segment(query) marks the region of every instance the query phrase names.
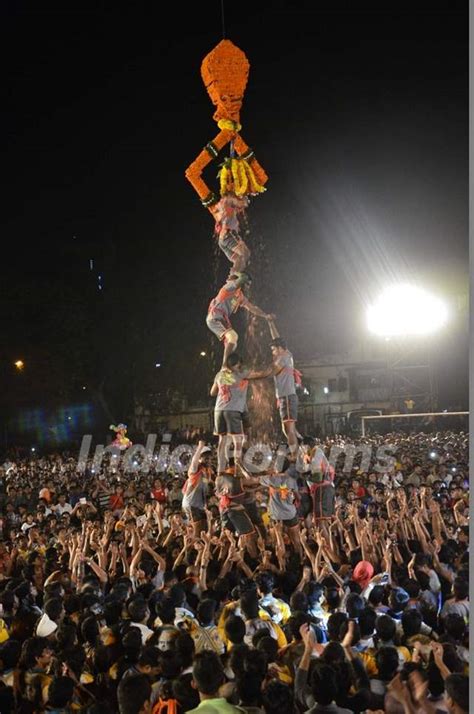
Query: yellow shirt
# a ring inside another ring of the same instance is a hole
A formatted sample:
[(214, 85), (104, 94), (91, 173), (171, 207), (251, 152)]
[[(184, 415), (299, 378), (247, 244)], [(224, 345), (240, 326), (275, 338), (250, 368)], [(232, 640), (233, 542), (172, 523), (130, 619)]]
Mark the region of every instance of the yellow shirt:
[[(227, 651), (231, 649), (232, 644), (227, 637), (225, 631), (225, 624), (227, 617), (237, 609), (239, 604), (237, 600), (226, 605), (225, 605), (222, 611), (217, 624), (219, 634), (226, 647)], [(261, 619), (272, 623), (276, 637), (279, 650), (287, 645), (287, 639), (282, 629), (277, 624), (273, 623), (270, 616), (266, 611), (259, 609), (258, 616)]]
[(7, 627), (3, 619), (0, 619), (0, 644), (4, 643), (5, 641), (9, 639), (9, 635)]

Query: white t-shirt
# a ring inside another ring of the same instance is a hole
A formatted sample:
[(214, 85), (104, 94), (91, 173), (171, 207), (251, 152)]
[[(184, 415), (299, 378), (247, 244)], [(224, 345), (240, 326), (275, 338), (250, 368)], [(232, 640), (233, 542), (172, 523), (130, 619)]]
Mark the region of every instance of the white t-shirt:
[(153, 634), (153, 630), (151, 629), (147, 626), (141, 623), (130, 622), (133, 627), (137, 627), (141, 632), (142, 640), (142, 645), (146, 645), (145, 644), (149, 637)]
[(24, 522), (21, 527), (22, 532), (25, 533), (31, 528), (36, 526), (36, 523), (33, 522), (33, 523)]
[(72, 513), (72, 506), (68, 503), (63, 504), (65, 505), (57, 504), (54, 508), (54, 512), (60, 515), (61, 516), (65, 513)]

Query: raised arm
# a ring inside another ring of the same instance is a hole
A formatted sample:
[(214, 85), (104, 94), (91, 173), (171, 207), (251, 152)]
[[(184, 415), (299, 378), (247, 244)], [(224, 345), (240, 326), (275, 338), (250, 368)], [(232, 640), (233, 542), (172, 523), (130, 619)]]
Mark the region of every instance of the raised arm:
[(273, 366), (269, 366), (268, 368), (263, 370), (257, 371), (252, 371), (247, 375), (247, 379), (252, 380), (263, 379), (273, 375), (274, 374), (274, 370)]
[(100, 565), (95, 562), (93, 558), (85, 558), (85, 563), (87, 563), (102, 584), (105, 585), (108, 581), (108, 576), (104, 569)]
[(143, 551), (143, 547), (141, 544), (134, 556), (130, 564), (130, 577), (134, 577), (138, 568), (140, 562), (142, 558)]
[(272, 339), (276, 339), (276, 338), (280, 337), (280, 334), (273, 319), (269, 319), (268, 322), (269, 327)]
[(261, 484), (260, 478), (251, 475), (249, 471), (245, 468), (243, 464), (239, 462), (238, 466), (245, 480), (245, 484), (250, 485), (256, 485), (265, 487), (265, 484)]
[(143, 550), (147, 552), (158, 565), (160, 570), (164, 572), (166, 569), (166, 562), (164, 558), (160, 555), (145, 541), (143, 541), (142, 546)]
[[(190, 463), (188, 470), (188, 476), (191, 476), (197, 472), (199, 464), (199, 460), (203, 450), (205, 446), (205, 441), (200, 440)], [(212, 394), (212, 388), (211, 390), (211, 396)]]

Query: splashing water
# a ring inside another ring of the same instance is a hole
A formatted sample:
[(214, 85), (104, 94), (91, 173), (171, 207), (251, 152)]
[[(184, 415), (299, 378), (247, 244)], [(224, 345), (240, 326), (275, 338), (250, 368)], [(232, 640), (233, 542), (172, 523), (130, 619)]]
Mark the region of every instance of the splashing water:
[[(250, 425), (249, 434), (253, 440), (257, 439), (265, 443), (274, 441), (278, 432), (279, 421), (276, 417), (276, 401), (273, 380), (266, 379), (252, 382), (249, 404)], [(250, 228), (245, 215), (245, 234), (251, 250), (250, 272), (255, 279), (252, 283), (252, 295), (250, 299), (263, 309), (267, 309), (268, 291), (263, 287), (269, 285), (269, 263), (265, 248), (265, 244), (262, 236), (257, 236), (256, 240), (250, 241)], [(271, 356), (268, 345), (270, 338), (269, 328), (265, 321), (247, 313), (247, 324), (245, 344), (248, 361), (253, 369), (261, 369), (269, 365), (271, 361)]]
[[(257, 440), (266, 443), (274, 442), (280, 432), (273, 381), (268, 379), (251, 382), (248, 401), (249, 417), (248, 442)], [(239, 212), (238, 218), (240, 227), (240, 234), (249, 247), (251, 256), (248, 268), (254, 279), (252, 293), (249, 298), (264, 309), (269, 309), (268, 300), (270, 274), (268, 257), (262, 235), (252, 235), (248, 219), (247, 212), (244, 210)], [(244, 329), (238, 331), (240, 335), (239, 345), (245, 346), (246, 362), (252, 369), (261, 369), (271, 364), (271, 356), (268, 344), (270, 340), (269, 330), (265, 321), (245, 311)], [(229, 262), (225, 264), (225, 278), (220, 278), (223, 255), (219, 248), (215, 233), (213, 239), (212, 264), (213, 290), (212, 295), (216, 294), (220, 286), (227, 277), (231, 268)], [(209, 350), (210, 360), (215, 373), (220, 367), (223, 347), (210, 334)], [(234, 316), (233, 321), (238, 321), (238, 317)]]

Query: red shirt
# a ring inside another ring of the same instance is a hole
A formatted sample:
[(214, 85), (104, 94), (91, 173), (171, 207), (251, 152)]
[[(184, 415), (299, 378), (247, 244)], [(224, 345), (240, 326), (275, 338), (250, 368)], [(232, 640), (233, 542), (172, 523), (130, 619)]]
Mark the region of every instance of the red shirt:
[(162, 488), (158, 488), (160, 489), (153, 489), (151, 492), (153, 498), (160, 503), (165, 503), (167, 497), (166, 490)]
[(110, 497), (110, 507), (112, 510), (116, 510), (121, 509), (124, 507), (124, 499), (122, 494), (112, 494)]

